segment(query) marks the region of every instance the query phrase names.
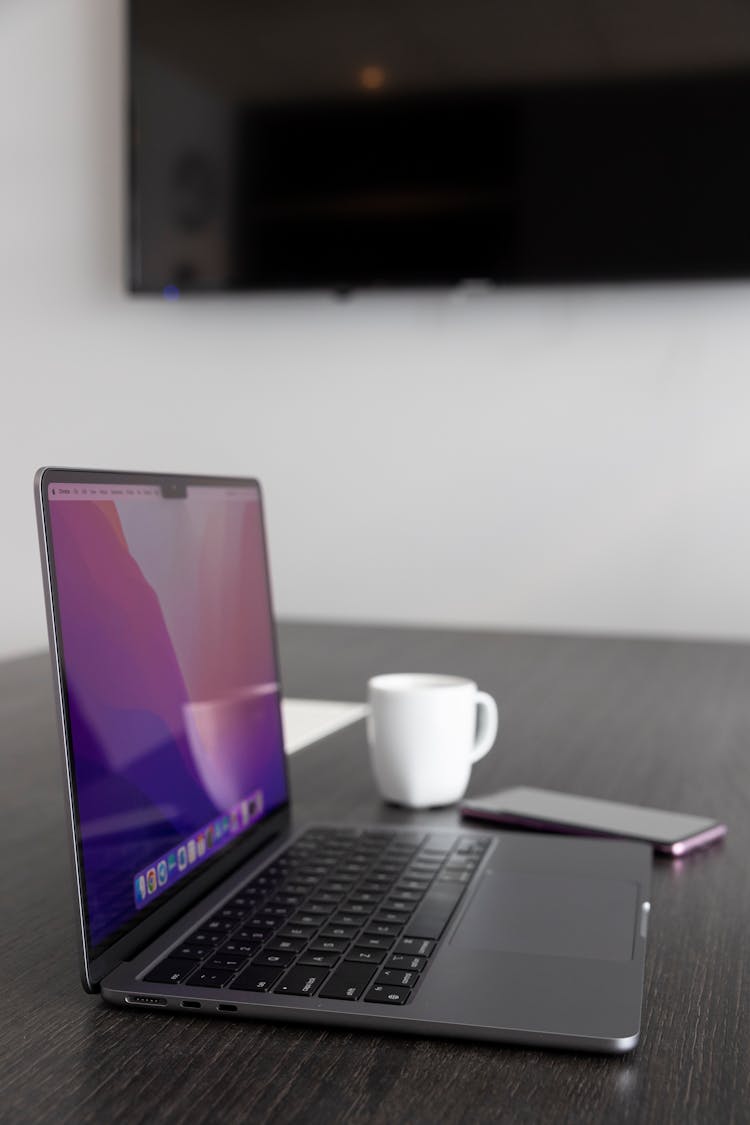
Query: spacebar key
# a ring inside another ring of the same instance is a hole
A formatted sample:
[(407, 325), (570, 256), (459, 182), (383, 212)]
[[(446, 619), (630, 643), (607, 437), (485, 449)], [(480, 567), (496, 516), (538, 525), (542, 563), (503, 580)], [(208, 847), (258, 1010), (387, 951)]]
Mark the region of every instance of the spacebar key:
[(433, 886), (425, 896), (404, 931), (406, 937), (418, 937), (436, 940), (440, 937), (465, 890), (465, 885), (451, 883)]

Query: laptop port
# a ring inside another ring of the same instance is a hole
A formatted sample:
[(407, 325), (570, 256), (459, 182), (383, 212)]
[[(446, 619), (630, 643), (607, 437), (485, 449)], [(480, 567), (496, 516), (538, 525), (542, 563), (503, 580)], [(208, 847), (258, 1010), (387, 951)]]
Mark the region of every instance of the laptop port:
[(236, 1005), (228, 1003), (219, 1003), (217, 1006), (217, 1010), (224, 1012), (236, 1012), (238, 1009)]
[(183, 1000), (180, 1005), (184, 1008), (198, 1009), (201, 1008), (201, 1003), (197, 1001), (189, 1000)]
[(165, 998), (141, 995), (132, 995), (126, 996), (126, 1003), (131, 1004), (154, 1006), (166, 1006), (167, 1002)]

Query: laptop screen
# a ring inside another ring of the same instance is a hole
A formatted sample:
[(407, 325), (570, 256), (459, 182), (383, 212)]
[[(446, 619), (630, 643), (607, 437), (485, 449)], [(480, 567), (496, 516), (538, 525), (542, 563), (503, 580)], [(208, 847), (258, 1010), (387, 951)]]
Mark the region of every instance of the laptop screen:
[(53, 564), (58, 642), (61, 651), (89, 943), (95, 956), (247, 834), (263, 818), (288, 801), (276, 661), (260, 495), (255, 483), (192, 485), (171, 477), (171, 483), (114, 483), (50, 481), (47, 485), (48, 533)]

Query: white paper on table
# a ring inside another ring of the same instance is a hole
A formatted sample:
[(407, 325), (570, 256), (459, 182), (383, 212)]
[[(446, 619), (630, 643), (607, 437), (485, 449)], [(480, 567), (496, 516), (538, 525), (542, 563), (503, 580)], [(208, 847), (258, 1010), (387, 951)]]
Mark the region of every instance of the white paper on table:
[(335, 701), (286, 698), (282, 700), (282, 716), (286, 751), (291, 754), (314, 742), (363, 718), (367, 712), (367, 704)]

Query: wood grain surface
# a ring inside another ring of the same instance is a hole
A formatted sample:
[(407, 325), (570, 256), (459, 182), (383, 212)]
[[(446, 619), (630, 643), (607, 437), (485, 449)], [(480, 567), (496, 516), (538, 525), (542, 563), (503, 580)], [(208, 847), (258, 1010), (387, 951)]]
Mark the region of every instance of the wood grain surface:
[[(78, 982), (67, 851), (49, 669), (46, 655), (0, 664), (0, 887), (4, 914), (0, 936), (0, 1121), (5, 1122), (137, 1122), (416, 1123), (705, 1122), (709, 1125), (750, 1121), (748, 958), (750, 941), (750, 648), (743, 645), (533, 636), (474, 632), (286, 624), (280, 633), (285, 690), (294, 696), (359, 700), (368, 676), (385, 670), (448, 672), (470, 675), (499, 700), (501, 723), (497, 748), (473, 771), (471, 794), (513, 784), (537, 785), (716, 816), (730, 824), (726, 843), (681, 861), (655, 861), (641, 1046), (632, 1055), (616, 1058), (269, 1024), (122, 1012), (84, 994)], [(362, 722), (290, 760), (296, 818), (453, 825), (456, 813), (403, 814), (379, 802), (370, 778)]]

